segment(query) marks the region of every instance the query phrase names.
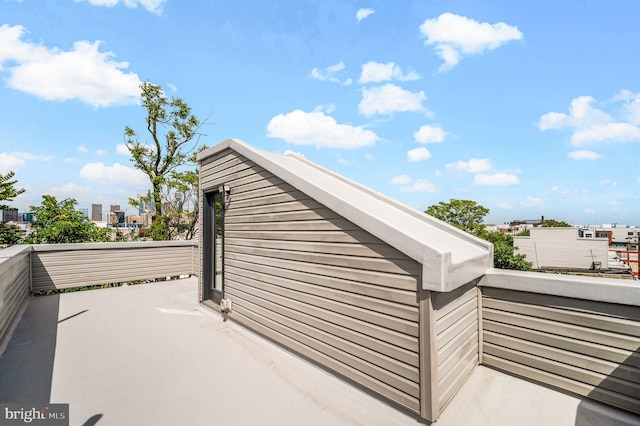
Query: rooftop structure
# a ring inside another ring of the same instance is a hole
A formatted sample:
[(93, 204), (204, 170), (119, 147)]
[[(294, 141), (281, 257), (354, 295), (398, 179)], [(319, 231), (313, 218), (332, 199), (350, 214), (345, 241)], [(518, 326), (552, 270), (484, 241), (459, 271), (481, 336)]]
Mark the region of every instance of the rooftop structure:
[(532, 263), (534, 269), (553, 270), (609, 270), (608, 262), (609, 242), (608, 238), (596, 238), (592, 235), (585, 237), (581, 236), (581, 229), (564, 227), (540, 227), (530, 229), (530, 236), (514, 236), (514, 244), (517, 248), (517, 253), (526, 255), (526, 260)]
[[(143, 294), (143, 290), (183, 285), (166, 282), (56, 296), (64, 313), (42, 321), (56, 337), (49, 401), (74, 403), (81, 414), (77, 422), (95, 421), (108, 414), (120, 423), (130, 418), (139, 424), (145, 411), (124, 405), (119, 393), (142, 395), (140, 402), (156, 407), (159, 424), (185, 423), (174, 416), (181, 411), (189, 424), (209, 424), (212, 416), (234, 424), (261, 423), (314, 423), (412, 424), (437, 421), (441, 424), (574, 424), (593, 420), (599, 424), (632, 424), (640, 421), (640, 287), (629, 281), (520, 272), (492, 269), (492, 246), (300, 158), (261, 152), (239, 141), (228, 140), (200, 154), (201, 241), (25, 246), (8, 249), (0, 266), (0, 336), (6, 336), (22, 310), (46, 299), (29, 299), (29, 291), (197, 274), (198, 286), (172, 295)], [(313, 376), (297, 375), (271, 358), (271, 348), (308, 368), (332, 386), (317, 388)], [(15, 348), (38, 356), (46, 339), (29, 338)], [(16, 374), (19, 356), (10, 358), (2, 375)], [(260, 344), (256, 345), (226, 339), (237, 332)], [(248, 355), (264, 358), (268, 371), (246, 360)], [(296, 406), (291, 405), (300, 398), (313, 404)], [(103, 399), (93, 403), (93, 387)], [(286, 408), (270, 399), (287, 400)], [(256, 387), (259, 397), (245, 389)], [(73, 370), (80, 362), (85, 369)]]

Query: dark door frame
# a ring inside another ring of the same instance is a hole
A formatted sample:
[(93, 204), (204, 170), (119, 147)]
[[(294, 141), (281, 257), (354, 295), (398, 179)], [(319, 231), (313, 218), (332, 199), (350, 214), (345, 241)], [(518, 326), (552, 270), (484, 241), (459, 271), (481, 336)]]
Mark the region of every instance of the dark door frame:
[[(225, 200), (224, 185), (222, 191), (218, 188), (203, 191), (203, 254), (203, 301), (211, 300), (218, 305), (224, 296), (224, 227)], [(216, 253), (216, 220), (220, 220), (219, 226), (221, 227), (220, 232), (218, 237), (221, 241), (219, 246), (221, 253)], [(221, 276), (221, 289), (215, 289), (215, 282), (217, 274)], [(217, 263), (216, 258), (219, 254), (222, 258), (220, 263), (221, 271), (216, 271)], [(219, 214), (216, 208), (221, 208)]]

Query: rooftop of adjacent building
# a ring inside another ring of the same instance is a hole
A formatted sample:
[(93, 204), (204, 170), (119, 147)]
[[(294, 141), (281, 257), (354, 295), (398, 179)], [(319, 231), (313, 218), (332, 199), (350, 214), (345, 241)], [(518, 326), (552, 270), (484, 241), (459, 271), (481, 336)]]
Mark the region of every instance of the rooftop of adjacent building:
[[(167, 425), (254, 424), (355, 425), (408, 425), (422, 423), (418, 418), (387, 404), (230, 321), (224, 322), (223, 317), (197, 304), (197, 278), (31, 298), (0, 360), (0, 402), (70, 403), (70, 424)], [(591, 401), (564, 394), (480, 365), (439, 418), (437, 425), (567, 425), (638, 424), (640, 417)]]

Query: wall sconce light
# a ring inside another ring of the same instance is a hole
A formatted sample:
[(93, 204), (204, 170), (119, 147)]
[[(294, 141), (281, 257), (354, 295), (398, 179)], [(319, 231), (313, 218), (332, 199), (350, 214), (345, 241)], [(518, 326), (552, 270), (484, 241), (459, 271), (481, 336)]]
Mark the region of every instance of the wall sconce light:
[(218, 190), (220, 194), (221, 193), (226, 195), (230, 195), (231, 191), (231, 189), (229, 185), (220, 185)]

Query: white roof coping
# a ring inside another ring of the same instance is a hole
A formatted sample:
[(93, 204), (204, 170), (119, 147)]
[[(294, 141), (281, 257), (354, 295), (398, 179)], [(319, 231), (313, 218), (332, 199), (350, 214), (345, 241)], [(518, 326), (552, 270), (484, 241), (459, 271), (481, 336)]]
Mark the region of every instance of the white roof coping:
[(228, 139), (202, 152), (197, 157), (199, 162), (225, 150), (230, 149), (244, 156), (388, 244), (394, 247), (422, 265), (422, 288), (426, 290), (448, 292), (482, 276), (493, 264), (493, 245), (415, 209), (409, 207), (333, 172), (297, 155), (282, 155), (260, 151), (241, 141), (234, 139)]
[(640, 306), (640, 287), (635, 280), (627, 280), (611, 278), (582, 276), (574, 276), (570, 275), (495, 269), (489, 269), (477, 284), (480, 286), (559, 296), (571, 298), (635, 306)]

